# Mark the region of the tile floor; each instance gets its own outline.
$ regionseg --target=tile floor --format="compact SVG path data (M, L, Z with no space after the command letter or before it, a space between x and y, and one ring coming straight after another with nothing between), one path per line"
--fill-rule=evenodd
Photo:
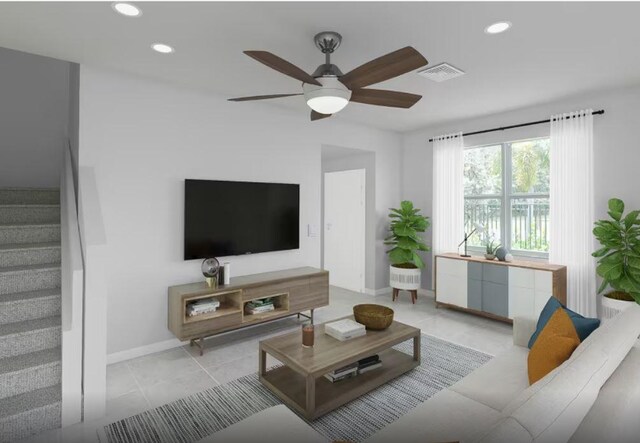
M199 349L188 345L107 366L107 417L98 423L86 423L43 435L34 441L97 441L95 430L100 426L258 371L258 341L299 328L302 321L293 316L282 320L213 337L205 342L206 348L203 356L199 356ZM399 301L391 302L391 295L370 296L331 286L329 306L316 310L316 324L351 314L353 304L372 302L392 307L395 311L395 319L420 328L423 332L494 355L511 345L511 325L447 309L436 309L432 297L419 297L418 304L412 305L408 293L402 293Z

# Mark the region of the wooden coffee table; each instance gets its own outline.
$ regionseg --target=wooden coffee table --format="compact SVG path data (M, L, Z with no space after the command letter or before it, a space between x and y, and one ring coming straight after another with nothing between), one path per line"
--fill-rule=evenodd
M259 348L259 377L261 382L286 404L310 420L317 418L401 375L420 365L420 329L394 321L388 329L381 331L367 331L367 335L342 342L325 334L323 324L315 326L315 344L313 348L303 348L301 342L302 330L261 341ZM383 366L352 378L332 383L323 376L327 373L374 354L379 354ZM413 356L391 348L395 345L413 338ZM284 365L267 371L266 364L267 352Z

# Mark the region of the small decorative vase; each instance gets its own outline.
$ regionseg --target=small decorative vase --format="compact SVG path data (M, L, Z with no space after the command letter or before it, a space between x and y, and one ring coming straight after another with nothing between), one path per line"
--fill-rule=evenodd
M495 260L496 256L492 254L484 254L485 259L490 260Z
M314 325L312 324L307 324L302 326L302 346L306 348L312 348L314 345Z
M496 250L496 254L495 254L499 261L506 261L506 257L508 253L507 249L503 247L501 247Z

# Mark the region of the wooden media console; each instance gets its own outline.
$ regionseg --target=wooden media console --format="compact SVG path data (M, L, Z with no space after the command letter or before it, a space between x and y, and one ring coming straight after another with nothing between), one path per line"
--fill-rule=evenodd
M202 356L204 339L217 334L277 319L310 311L309 317L313 323L313 309L329 305L329 273L325 271L309 267L305 267L232 278L230 284L214 288L208 287L205 281L168 287L168 327L177 338L183 341L189 340L200 347L200 353ZM188 305L202 299L216 299L220 304L217 311L188 317ZM272 311L248 315L244 307L248 302L271 298L275 307Z

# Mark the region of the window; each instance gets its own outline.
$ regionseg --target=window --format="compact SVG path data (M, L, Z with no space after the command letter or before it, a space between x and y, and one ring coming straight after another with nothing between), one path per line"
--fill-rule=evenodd
M486 229L482 235L473 235L469 240L469 245L480 250L488 240L494 240L516 254L539 256L546 256L549 248L548 234L549 222L549 153L550 139L542 138L465 149L464 160L465 223L465 232L471 232L478 224Z

